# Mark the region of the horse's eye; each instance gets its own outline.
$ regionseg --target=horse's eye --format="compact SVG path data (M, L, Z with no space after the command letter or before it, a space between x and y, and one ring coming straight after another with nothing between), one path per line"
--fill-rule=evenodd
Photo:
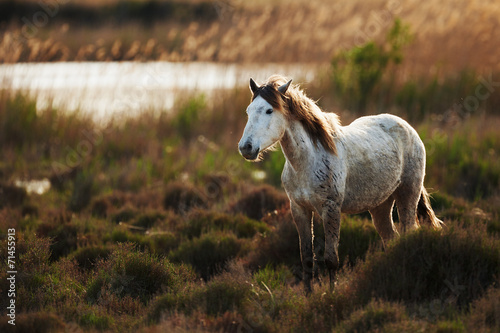
M271 114L273 111L273 109L268 109L266 112L266 114Z

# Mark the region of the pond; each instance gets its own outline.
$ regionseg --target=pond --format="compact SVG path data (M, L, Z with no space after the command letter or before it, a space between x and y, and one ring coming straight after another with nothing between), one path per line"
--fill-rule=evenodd
M290 64L230 64L210 63L130 62L63 62L59 63L25 63L0 65L0 89L25 92L37 100L38 110L51 106L66 111L78 111L90 115L96 120L104 120L114 116L135 116L147 110L157 110L166 111L171 110L179 96L203 93L209 99L215 91L246 87L251 76L258 81L263 81L272 74L279 73L293 78L298 82L312 81L318 71L318 65Z

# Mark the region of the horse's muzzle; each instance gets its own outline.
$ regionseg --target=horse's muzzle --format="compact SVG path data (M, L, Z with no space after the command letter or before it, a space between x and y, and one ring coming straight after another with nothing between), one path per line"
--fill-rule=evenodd
M246 143L242 144L239 145L239 149L240 153L245 159L250 160L256 160L259 154L260 150L258 147L253 147L251 143L248 140Z

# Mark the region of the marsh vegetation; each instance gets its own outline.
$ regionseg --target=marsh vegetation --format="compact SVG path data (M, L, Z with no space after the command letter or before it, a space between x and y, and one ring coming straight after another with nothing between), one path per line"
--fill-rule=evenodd
M400 10L401 21L391 20L379 37L328 55L321 45L309 55L292 48L304 39L282 38L284 44L268 53L267 61L327 61L328 71L316 74L316 80L302 84L323 109L338 113L344 124L364 114L390 112L404 117L417 129L427 149L426 185L433 193L432 206L448 227L440 232L423 228L398 238L385 250L367 214L343 216L339 253L342 267L335 290L331 292L322 257L324 238L321 222L315 225L315 247L318 266L312 293L306 296L302 285L298 236L291 219L287 197L279 185L284 159L280 151L268 153L262 163L246 163L238 153L236 147L246 121L244 110L250 101L249 89L237 87L220 92L214 100L199 94L179 95L171 113L145 109L138 117L114 119L98 127L88 115L36 104L35 98L6 89L0 92L0 287L2 296L7 289L7 229L16 229L17 297L16 332L92 331L305 332L427 331L432 332L496 332L500 327L500 238L500 155L499 71L492 67L487 71L490 48L473 45L467 67L458 55L439 67L437 59L425 56L428 48L450 52L441 39L430 39L427 48L415 53L430 32L412 22L411 7ZM68 58L57 57L52 60L76 60L80 46L98 42L95 34L101 34L104 60L112 60L110 51L120 32L131 41L127 48L140 39L136 60L157 60L142 49L145 36L169 26L167 37L179 35L179 49L166 50L165 59L172 60L174 52L183 60L254 61L262 58L258 50L248 51L244 25L269 45L276 43L276 34L265 34L272 19L280 30L292 34L296 22L314 23L306 19L324 11L315 21L320 32L313 38L328 39L319 33L328 30L328 11L355 13L355 5L331 8L314 1L298 1L286 6L281 1L250 4L235 2L222 21L219 11L195 9L208 5L201 1L161 2L158 6L180 6L171 14L148 24L132 20L85 26L64 11L18 51L19 58L2 58L4 62L51 60L40 56L32 57L31 43L53 43L67 49ZM47 179L51 188L40 194L27 191L20 181ZM3 43L21 27L3 17ZM446 43L457 43L452 19L441 25L442 36L455 36ZM187 34L196 39L198 53L187 50ZM495 15L486 2L470 10ZM221 46L215 59L209 45L218 38ZM365 10L383 10L385 5L374 0ZM168 49L170 44L157 41L151 54L160 54L159 45ZM7 297L0 300L2 318L6 318ZM100 2L90 1L88 15L98 15L92 11ZM107 9L125 5L121 2L107 1ZM480 33L478 25L471 24L467 34ZM202 30L218 37L198 39ZM3 319L0 330L12 329ZM284 19L291 12L298 16L293 20ZM139 8L151 2L137 2Z

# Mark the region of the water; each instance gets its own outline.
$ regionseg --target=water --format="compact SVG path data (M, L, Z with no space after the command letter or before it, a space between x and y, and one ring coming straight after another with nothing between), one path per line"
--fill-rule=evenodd
M152 62L147 63L129 62L68 62L66 63L28 63L0 65L0 89L24 92L37 99L37 107L40 111L50 105L61 110L72 111L78 110L85 114L89 114L96 120L108 119L112 116L135 116L146 110L171 110L178 98L187 94L203 93L209 98L217 91L247 86L250 76L259 81L263 81L272 74L279 73L293 78L298 82L312 81L318 69L315 65L292 64L245 64L187 63Z

